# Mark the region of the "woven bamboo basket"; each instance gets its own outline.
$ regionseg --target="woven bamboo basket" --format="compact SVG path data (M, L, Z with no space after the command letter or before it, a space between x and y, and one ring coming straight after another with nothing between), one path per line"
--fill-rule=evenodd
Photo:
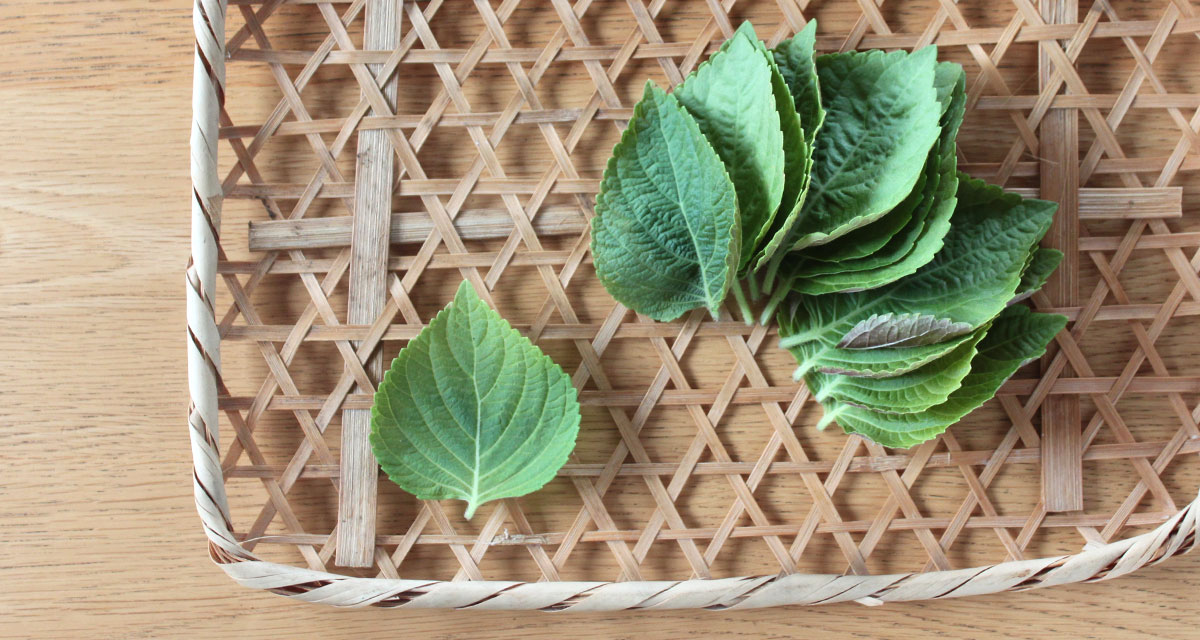
M192 260L187 269L188 349L196 500L215 563L239 583L301 600L344 606L567 610L754 607L855 601L866 604L963 596L1112 578L1195 546L1200 478L1200 343L1200 213L1192 196L1200 182L1200 11L1186 1L918 1L429 0L195 0L195 114L192 138ZM793 363L772 329L694 313L674 323L653 323L614 303L594 278L586 225L603 165L647 77L664 86L678 82L746 18L771 46L816 18L821 51L939 45L941 58L961 62L968 73L969 111L960 138L960 166L974 176L1061 203L1047 244L1066 251L1064 265L1032 304L1072 320L1044 359L1021 370L990 403L940 438L910 450L888 450L836 430L815 431L820 409L790 377ZM487 505L469 522L456 502L420 502L380 477L361 438L380 368L447 302L464 277L574 377L585 412L577 449L557 479L536 494Z

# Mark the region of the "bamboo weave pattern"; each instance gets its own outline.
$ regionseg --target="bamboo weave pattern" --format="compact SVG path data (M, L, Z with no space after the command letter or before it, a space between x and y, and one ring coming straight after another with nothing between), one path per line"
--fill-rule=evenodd
M1070 2L1019 0L1003 6L970 2L736 2L464 0L405 2L400 46L392 52L361 49L363 1L196 0L195 114L192 139L193 245L187 274L190 413L197 501L214 559L239 582L301 599L340 605L546 609L713 608L940 598L1114 577L1195 546L1200 377L1194 318L1200 311L1200 225L1189 198L1200 166L1200 81L1174 64L1200 51L1200 12L1184 0L1143 5L1102 0L1072 13ZM959 166L994 183L1055 194L1066 211L1052 240L1069 252L1064 275L1032 303L1072 318L1051 356L1018 374L986 408L943 437L909 451L889 451L855 437L811 431L820 410L790 378L790 363L771 329L694 313L677 323L655 324L612 303L592 276L586 229L601 169L645 78L676 84L747 17L771 46L816 17L821 51L931 45L967 68L969 99ZM429 320L463 277L572 374L586 409L580 448L557 480L537 495L487 506L469 523L456 503L418 502L383 482L373 568L356 572L334 567L340 417L344 409L368 408L375 380L364 365L379 349L389 358ZM384 312L370 325L349 325L345 312L357 131L385 130L398 166ZM1082 509L1053 512L1039 493L1042 438L1050 428L1077 431L1074 467L1049 469L1086 478ZM375 97L394 75L401 85L395 113L383 114ZM1046 410L1048 399L1076 403L1076 413ZM238 89L226 96L226 60Z

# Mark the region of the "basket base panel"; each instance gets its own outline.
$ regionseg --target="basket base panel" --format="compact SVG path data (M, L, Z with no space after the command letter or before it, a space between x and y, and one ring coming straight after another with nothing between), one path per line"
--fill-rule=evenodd
M362 50L362 17L351 4L249 3L232 6L227 24L228 84L219 158L226 187L216 305L221 330L221 445L234 532L262 559L362 576L515 580L646 580L790 573L900 573L1060 555L1152 529L1194 498L1200 479L1197 432L1200 217L1190 196L1200 183L1196 130L1200 82L1188 61L1200 53L1200 14L1177 2L1115 2L1088 7L1049 26L1005 3L887 3L874 11L854 2L754 2L719 11L701 2L579 2L574 15L553 4L508 1L497 4L408 3L399 52ZM614 304L593 275L585 232L600 174L647 77L665 87L687 73L745 18L772 45L815 17L820 23L819 49L914 47L936 41L940 57L964 64L973 101L959 140L964 171L1008 187L1075 194L1069 288L1033 299L1034 305L1072 318L1057 354L1021 370L995 399L941 438L911 450L885 450L834 430L815 431L821 410L790 377L794 364L772 331L693 313L676 323L646 323ZM342 410L369 408L370 396L345 383L347 345L372 339L389 359L449 300L464 277L484 283L495 308L578 380L585 414L576 452L559 477L533 496L488 505L468 522L458 502L422 503L380 478L374 566L359 571L334 567ZM349 237L336 230L353 211L356 135L363 130L392 130L414 151L399 155L385 308L374 324L349 320ZM1043 504L1041 435L1048 397L1078 403L1082 510L1048 512ZM1043 126L1062 112L1077 118L1071 182L1046 184ZM366 114L354 65L396 65L400 86L394 115ZM287 221L317 225L266 250L260 244ZM1065 44L1070 67L1041 50ZM537 235L523 235L513 216L526 216ZM1049 69L1068 76L1062 83L1038 78ZM433 228L457 230L455 236L429 240Z

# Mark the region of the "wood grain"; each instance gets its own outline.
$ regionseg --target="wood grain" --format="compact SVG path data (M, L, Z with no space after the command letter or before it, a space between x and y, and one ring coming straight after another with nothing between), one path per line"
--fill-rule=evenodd
M1064 260L1046 283L1045 294L1057 306L1072 306L1079 303L1079 258L1078 245L1080 206L1079 183L1078 110L1053 110L1047 114L1039 130L1041 182L1040 197L1060 203L1053 223L1042 244L1064 252ZM1079 398L1075 396L1054 396L1047 399L1042 408L1042 500L1048 512L1074 511L1083 509L1083 472L1081 455L1082 429ZM1040 0L1041 17L1049 24L1074 22L1078 14L1077 0ZM1041 43L1038 57L1039 85L1042 89L1059 79L1048 47L1061 47L1058 42ZM1043 360L1049 364L1055 352L1052 344ZM1068 365L1063 371L1063 377L1073 377L1073 372Z
M395 161L386 131L362 131L358 137L354 212L352 219L350 277L347 320L352 323L373 324L385 306L391 206ZM351 409L344 412L340 457L341 461L336 564L349 567L369 567L372 563L376 516L378 467L370 445L370 410ZM364 47L389 50L398 44L402 13L401 0L370 0L365 9ZM383 376L383 356L376 352L365 364L367 375L376 382ZM397 83L394 77L380 88L393 109L396 98ZM378 65L368 67L373 75L379 71ZM358 392L374 392L357 385Z
M120 0L82 5L64 0L12 0L1 4L0 119L0 363L0 451L0 638L227 638L360 638L408 636L432 640L469 637L503 640L702 637L1015 638L1190 638L1195 636L1195 595L1200 589L1200 555L1184 556L1111 583L1067 586L1036 592L869 608L855 605L729 613L694 611L563 616L472 612L343 611L300 604L235 586L208 560L190 489L191 462L184 422L187 392L184 358L183 270L188 254L188 132L192 44L190 3L173 0Z

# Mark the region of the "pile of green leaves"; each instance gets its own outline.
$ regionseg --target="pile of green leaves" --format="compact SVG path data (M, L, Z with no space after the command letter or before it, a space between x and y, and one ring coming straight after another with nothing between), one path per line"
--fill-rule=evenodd
M956 137L965 112L965 75L960 65L938 61L935 46L909 52L868 51L814 56L815 22L772 50L762 44L749 22L670 94L649 83L606 167L592 223L592 248L597 275L613 297L636 311L664 322L704 306L715 316L731 291L745 321L779 322L781 344L796 356L800 376L826 410L821 427L831 422L889 447L908 447L932 438L985 402L1020 365L1039 356L1066 321L1062 316L1035 313L1013 303L1039 289L1062 258L1059 252L1037 247L1050 225L1056 204L1018 196L960 174L957 169Z

